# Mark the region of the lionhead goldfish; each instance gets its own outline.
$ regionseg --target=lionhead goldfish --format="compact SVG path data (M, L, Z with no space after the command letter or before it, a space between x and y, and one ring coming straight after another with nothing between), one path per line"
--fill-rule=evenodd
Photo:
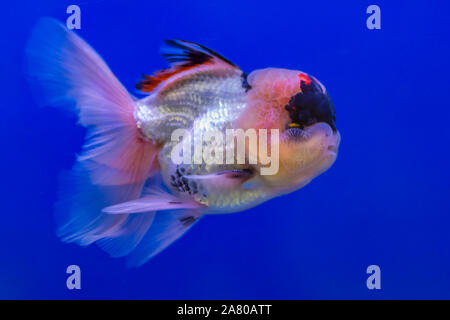
M40 21L32 33L27 48L28 67L31 83L39 86L46 105L62 107L78 114L79 124L87 128L86 142L72 170L62 178L60 199L56 205L59 235L64 241L77 243L84 246L95 242L113 257L129 255L131 265L141 265L178 238L205 214L227 213L245 210L277 196L299 189L330 167L336 159L340 137L335 125L335 114L332 102L325 88L317 79L301 71L271 68L253 71L248 75L233 63L206 47L192 42L177 40L167 40L162 54L172 66L151 76L145 76L136 86L145 96L139 100L128 93L96 52L78 36L54 20L46 18ZM263 175L259 170L266 165L259 158L253 163L177 163L172 162L173 151L181 143L170 138L175 129L185 129L192 133L194 127L202 133L212 130L241 129L266 129L274 130L266 148L277 154L279 162L273 174ZM246 160L250 151L246 145Z

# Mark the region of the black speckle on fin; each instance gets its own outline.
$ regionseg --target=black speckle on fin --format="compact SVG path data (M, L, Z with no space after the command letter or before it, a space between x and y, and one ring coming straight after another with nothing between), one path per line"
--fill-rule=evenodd
M193 224L197 219L196 217L192 216L185 216L187 217L183 217L179 219L180 222L186 227L187 227Z

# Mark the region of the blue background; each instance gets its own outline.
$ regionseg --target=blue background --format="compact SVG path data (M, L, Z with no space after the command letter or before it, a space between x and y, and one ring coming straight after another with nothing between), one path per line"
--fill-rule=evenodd
M449 58L450 54L448 7L444 1L376 1L382 12L382 30L367 30L365 10L372 1L179 1L103 1L10 1L2 4L0 20L1 151L0 298L109 298L224 299L411 298L450 298L450 227L449 120ZM244 212L230 215L206 217L181 239L139 269L126 269L124 260L111 258L94 245L86 248L60 242L55 234L52 207L56 199L58 173L71 167L83 141L84 129L76 126L74 117L50 108L38 108L32 98L23 71L24 48L29 32L40 16L51 16L65 22L68 4L80 4L82 14L81 35L100 53L123 84L131 91L140 75L167 66L157 51L163 39L175 37L202 43L223 54L247 72L268 66L299 69L314 75L328 87L337 111L337 124L342 136L340 153L334 166L303 189ZM82 291L66 289L66 266L78 264L82 271ZM381 266L381 290L367 290L366 285L366 267L372 264Z

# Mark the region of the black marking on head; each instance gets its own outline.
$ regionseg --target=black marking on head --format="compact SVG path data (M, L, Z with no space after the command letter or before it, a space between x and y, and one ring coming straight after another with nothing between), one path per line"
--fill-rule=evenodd
M245 92L247 92L252 88L249 84L247 79L248 75L247 74L243 72L241 76L242 80L242 86L245 90Z
M334 107L330 97L326 92L323 92L320 86L315 79L311 78L311 82L308 84L302 80L300 85L302 92L292 96L289 102L285 107L289 114L291 122L297 124L301 127L309 126L318 122L324 122L329 124L334 131L336 131L335 122L336 120Z

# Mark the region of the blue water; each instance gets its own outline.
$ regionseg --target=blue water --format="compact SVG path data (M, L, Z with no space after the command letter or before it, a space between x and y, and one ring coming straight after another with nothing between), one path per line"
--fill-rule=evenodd
M449 90L450 22L447 5L442 1L264 1L117 1L22 1L2 3L0 22L1 131L2 204L0 228L0 298L108 298L225 299L410 298L450 298L450 184L449 161L450 121ZM139 76L167 66L157 51L163 39L176 37L201 43L221 53L247 71L270 66L303 70L315 76L328 87L337 112L337 126L342 136L340 153L334 166L303 189L242 213L207 217L194 226L185 236L139 269L127 269L124 260L111 258L94 245L86 248L63 243L56 237L52 209L57 196L57 179L60 172L71 167L83 142L84 129L76 126L76 119L55 109L38 108L31 96L23 71L24 48L29 32L40 16L51 16L65 22L68 4L80 4L82 15L80 34L99 52L125 86L132 91ZM66 289L66 266L78 264L82 271L82 290ZM367 30L365 9L372 3L381 7L381 30ZM366 286L366 267L373 264L381 267L381 290L368 290Z

